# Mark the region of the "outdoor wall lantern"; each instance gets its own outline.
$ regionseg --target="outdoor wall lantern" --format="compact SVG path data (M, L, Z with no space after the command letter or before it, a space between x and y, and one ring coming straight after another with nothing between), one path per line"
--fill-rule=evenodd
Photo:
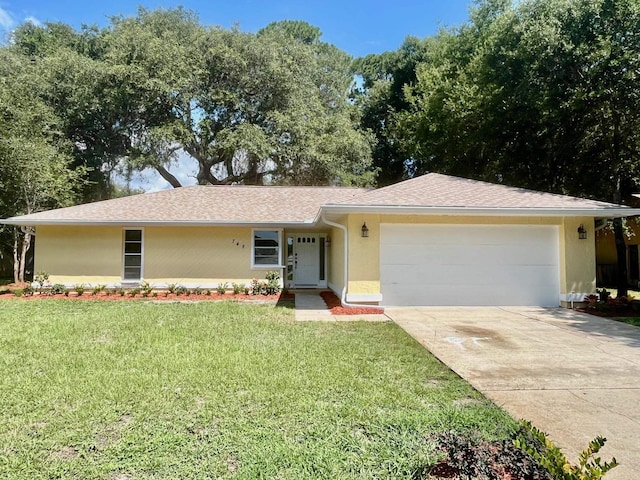
M364 222L361 228L361 235L363 238L367 238L369 235L369 230L367 226L366 227L366 222Z
M587 239L587 231L584 227L583 224L580 224L577 231L579 236L579 239L582 240Z
M326 237L325 243L326 247L330 247L331 245L331 239L330 237Z

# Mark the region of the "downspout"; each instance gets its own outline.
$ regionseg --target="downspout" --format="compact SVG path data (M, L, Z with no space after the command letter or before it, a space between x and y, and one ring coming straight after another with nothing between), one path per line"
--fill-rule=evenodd
M384 307L367 304L350 303L346 301L347 288L348 282L348 231L347 227L335 222L328 220L325 216L325 212L322 210L321 218L322 222L330 226L338 228L342 230L344 235L344 285L341 294L340 302L343 307L356 308L378 308L384 310Z

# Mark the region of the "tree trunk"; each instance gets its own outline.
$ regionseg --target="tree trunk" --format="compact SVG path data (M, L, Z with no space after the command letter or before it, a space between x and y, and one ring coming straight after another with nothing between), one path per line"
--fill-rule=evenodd
M25 275L26 259L27 253L30 247L32 234L29 228L24 234L21 248L20 261L20 281L23 282L25 281Z
M614 218L613 221L615 242L617 257L617 277L616 281L617 285L617 297L628 296L628 283L627 260L627 247L625 241L625 236L622 218ZM617 176L614 194L614 203L621 204L622 202L622 185L621 176L619 173Z
M18 251L19 249L18 244L19 246L19 227L14 227L13 257L14 281L14 283L19 283L20 279L20 267Z
M617 296L619 297L628 295L628 286L627 279L628 275L627 270L627 248L624 237L624 232L622 218L615 218L613 221L615 242L617 257Z

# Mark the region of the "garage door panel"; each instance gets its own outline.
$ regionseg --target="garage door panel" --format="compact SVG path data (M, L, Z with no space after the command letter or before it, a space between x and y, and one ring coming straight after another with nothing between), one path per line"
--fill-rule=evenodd
M381 232L380 274L384 305L532 305L557 306L559 290L558 229L554 226L512 226L418 225L382 224Z

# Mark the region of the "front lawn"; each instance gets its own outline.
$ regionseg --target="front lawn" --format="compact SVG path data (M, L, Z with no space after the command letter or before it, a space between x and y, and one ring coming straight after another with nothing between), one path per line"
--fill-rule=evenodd
M434 432L479 430L485 438L508 437L515 422L440 363L393 323L295 323L291 309L270 305L250 305L231 302L161 303L146 301L114 302L60 300L34 301L0 299L0 478L71 478L116 480L190 478L280 478L285 479L409 478L439 458L433 442L425 439Z

